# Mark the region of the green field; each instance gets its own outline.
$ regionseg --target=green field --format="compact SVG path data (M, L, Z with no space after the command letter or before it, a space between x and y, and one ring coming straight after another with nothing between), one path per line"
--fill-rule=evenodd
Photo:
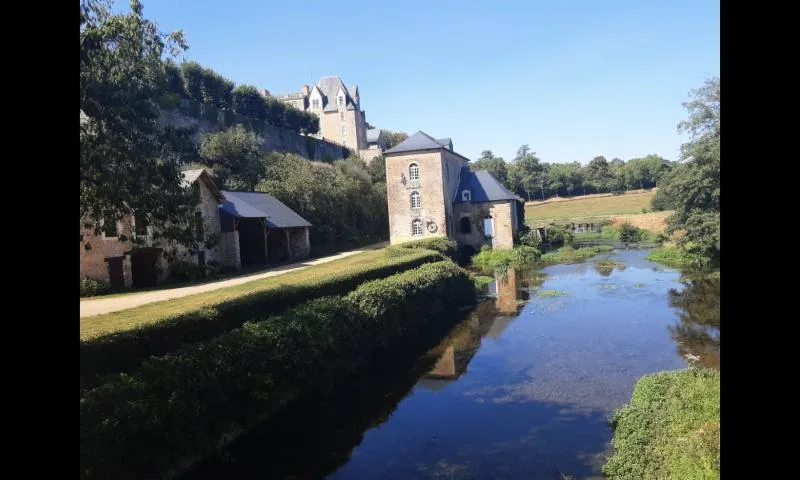
M650 202L656 191L630 193L622 195L602 196L575 197L568 199L549 200L543 203L525 204L525 217L527 221L574 218L599 217L626 214L641 214L643 209L651 210Z

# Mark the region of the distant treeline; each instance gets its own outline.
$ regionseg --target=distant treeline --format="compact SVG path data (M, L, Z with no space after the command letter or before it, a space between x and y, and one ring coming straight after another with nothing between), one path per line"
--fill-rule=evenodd
M195 62L184 62L179 65L168 60L165 64L168 93L210 105L222 110L232 111L243 116L265 122L288 130L305 134L314 134L319 132L319 118L314 114L304 112L287 105L275 98L262 96L256 87L249 85L236 86L233 82L211 69L203 67Z
M597 156L586 165L582 165L578 162L566 163L549 163L543 162L531 152L527 145L522 145L512 162L507 162L501 157L497 157L489 150L483 151L480 157L469 165L474 170L487 170L510 190L526 200L540 200L555 196L568 196L598 193L620 193L634 189L648 189L656 186L660 178L671 170L675 163L656 155L650 155L625 161L618 158L608 161L602 156Z

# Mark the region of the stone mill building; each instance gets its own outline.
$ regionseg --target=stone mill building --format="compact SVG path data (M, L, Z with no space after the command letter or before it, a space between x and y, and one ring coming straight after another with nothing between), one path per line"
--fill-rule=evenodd
M460 245L478 249L485 244L497 249L512 248L517 233L524 220L524 201L505 187L487 171L473 171L468 167L469 159L455 152L450 138L438 139L419 131L385 153L388 209L390 229L390 243L395 244L423 238L445 236L454 240Z

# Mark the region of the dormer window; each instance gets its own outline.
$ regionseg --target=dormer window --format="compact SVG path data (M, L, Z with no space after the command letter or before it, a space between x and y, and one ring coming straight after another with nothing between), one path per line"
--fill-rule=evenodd
M420 176L419 169L418 165L415 163L413 163L409 165L409 179L413 181L415 181L419 180Z
M463 190L462 193L462 201L471 201L471 191L469 190Z
M318 99L313 99L312 102L312 107L316 109L320 107L320 100Z

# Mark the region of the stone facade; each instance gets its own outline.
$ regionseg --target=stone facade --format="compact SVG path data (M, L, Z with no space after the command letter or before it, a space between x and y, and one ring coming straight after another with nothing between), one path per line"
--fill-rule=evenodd
M390 243L395 244L422 238L448 236L448 227L447 216L450 199L445 188L445 172L441 151L433 151L394 156L387 159L386 166L387 193L390 235ZM418 193L420 197L420 208L411 208L411 193ZM420 235L413 235L412 224L415 220L421 221L422 231ZM419 173L419 180L411 180L410 168L412 164L417 166Z
M486 172L476 175L467 168L468 159L452 151L452 141L445 146L441 141L419 132L386 153L386 171L387 197L391 245L424 238L445 236L453 239L462 245L468 245L478 249L483 245L490 245L494 248L501 249L513 248L515 235L519 228L519 199L503 187ZM458 197L461 182L466 180L478 182L475 193L483 195L485 199L464 200ZM491 221L492 233L489 239L484 230L484 221ZM469 228L462 224L462 219L469 219Z
M81 220L80 231L80 277L86 277L101 281L106 284L110 284L108 258L123 257L124 278L126 287L131 286L130 263L130 258L125 256L125 252L129 251L132 246L132 228L133 224L131 218L128 217L116 222L116 236L108 236L104 233L95 234L93 224L87 219Z
M300 92L276 95L277 99L288 105L303 111L315 114L320 118L320 130L316 137L343 145L355 152L359 152L368 148L366 136L366 126L365 113L361 108L360 95L358 86L346 87L338 76L328 76L320 78L319 82L312 87L303 84Z
M289 252L291 259L298 259L307 258L310 253L309 228L307 227L289 228Z
M516 211L518 204L513 201L499 201L487 203L456 203L453 214L456 225L454 238L459 244L468 245L478 249L483 245L489 245L494 249L514 248L513 237L518 228L516 220ZM491 217L493 230L491 239L487 238L484 229L484 219ZM470 223L469 233L463 233L462 222L465 217Z
M110 284L108 258L123 257L125 287L130 287L132 283L131 259L129 253L134 247L157 247L170 254L176 259L198 264L200 255L204 255L205 262L219 262L221 258L219 236L220 228L218 211L217 210L220 198L214 191L213 182L205 175L201 175L193 183L198 193L199 203L196 209L197 214L202 216L204 233L206 240L192 255L187 247L173 242L154 239L154 226L147 226L145 234L136 234L136 218L128 216L117 222L117 235L112 237L102 233L98 235L94 233L89 220L81 221L81 243L80 276L93 278ZM157 281L164 281L169 275L169 264L164 255L159 255L156 263Z

